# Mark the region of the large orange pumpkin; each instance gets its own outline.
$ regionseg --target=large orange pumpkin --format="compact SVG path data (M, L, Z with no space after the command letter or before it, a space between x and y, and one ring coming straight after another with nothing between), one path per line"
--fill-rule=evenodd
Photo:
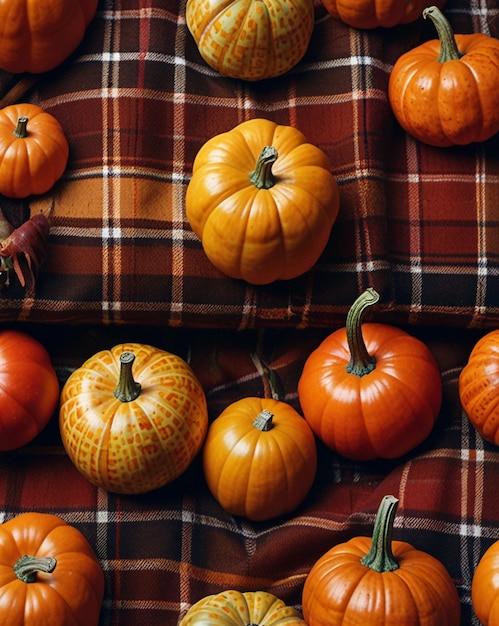
M401 329L385 324L361 323L364 311L378 301L379 296L374 289L368 289L354 302L347 316L346 326L330 334L308 357L298 384L299 401L305 417L318 437L329 447L347 458L360 461L378 458L396 458L410 451L430 434L439 412L442 398L441 376L435 359L427 346Z
M19 515L0 525L0 623L4 626L36 626L44 624L52 626L97 626L104 594L104 575L99 562L90 544L80 531L57 516L45 513L27 512Z
M426 0L413 0L409 2L405 0L322 0L323 5L332 16L355 28L364 29L372 29L378 27L390 28L400 24L404 24L412 22L419 18L423 10L427 5ZM440 7L444 6L446 0L440 0L436 3Z
M42 194L48 191L62 175L66 167L69 154L69 146L63 130L58 120L38 106L29 103L11 105L0 109L0 153L2 157L0 161L0 193L10 198L24 198L32 194Z
M395 63L389 79L388 96L395 117L404 130L420 141L438 147L446 147L454 145L464 145L489 139L499 131L499 40L481 33L454 35L448 21L436 6L426 8L422 15L431 18L440 38L428 41L402 55Z
M0 5L0 68L8 72L17 73L27 72L34 73L46 72L58 66L75 50L82 40L86 30L96 12L98 0L1 0Z
M368 537L358 536L335 546L318 559L310 571L304 584L302 600L303 617L308 626L352 626L360 624L375 626L459 626L461 609L457 590L447 570L439 560L405 542L392 540L393 523L398 501L394 496L385 496L381 502L375 522L372 539Z
M209 65L220 73L233 78L252 81L275 77L286 72L299 62L307 50L314 26L314 4L312 0L188 0L186 7L186 23L198 47L200 54Z
M136 343L128 343L98 352L72 373L62 389L59 423L63 444L73 463L88 480L111 492L132 494L150 491L169 483L186 470L202 446L208 425L206 398L201 385L189 365L178 356L152 346Z
M303 500L312 486L317 467L317 454L314 436L307 422L288 403L270 398L245 397L229 405L210 425L203 450L203 465L205 477L210 491L224 509L233 514L243 516L256 521L267 520L293 511Z
M324 250L339 209L339 190L328 159L323 151L308 142L300 130L264 119L252 119L212 138L203 145L196 156L185 200L187 217L194 232L202 242L205 253L216 267L230 277L243 279L252 284L267 284L279 279L291 279L309 270L316 262Z
M480 435L489 442L499 446L499 329L489 332L477 341L470 354L467 363L462 370L459 377L459 395L462 406L471 423Z

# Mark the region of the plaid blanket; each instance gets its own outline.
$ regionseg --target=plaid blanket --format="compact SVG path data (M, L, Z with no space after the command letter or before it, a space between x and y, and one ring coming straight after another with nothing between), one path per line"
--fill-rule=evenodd
M422 445L401 459L388 462L375 461L361 464L347 461L319 445L319 470L307 499L293 514L267 522L253 522L225 513L208 492L198 457L180 478L160 490L138 496L117 496L95 488L80 475L63 451L55 417L36 439L26 447L0 456L0 522L29 510L55 513L82 531L96 551L106 575L106 589L99 626L175 626L192 604L206 595L232 588L242 590L269 590L300 610L303 583L313 563L332 546L358 535L370 536L378 504L383 496L391 493L400 499L393 538L403 540L443 561L457 587L462 602L462 625L479 626L471 610L470 581L480 556L497 538L499 503L495 491L499 478L499 457L496 450L478 437L459 407L456 379L478 334L474 331L421 329L417 335L432 349L442 372L444 391L443 409L432 434ZM139 327L35 327L30 331L50 349L62 385L71 371L96 351L128 340L153 344L179 354L189 362L206 390L210 419L214 419L230 402L246 396L269 396L269 387L261 366L265 362L279 380L283 399L298 409L296 387L305 359L325 334L319 330L272 329L264 331L227 332Z
M491 327L499 322L497 212L499 201L499 137L478 145L445 149L427 147L407 136L394 120L387 99L387 81L394 62L404 52L437 34L426 20L388 30L357 31L331 18L317 1L314 31L307 54L292 71L275 79L251 83L220 76L204 63L185 24L185 0L101 0L95 17L76 53L56 70L37 76L0 74L0 104L28 101L41 105L61 122L70 144L70 160L64 176L47 195L18 202L0 198L1 209L16 226L40 210L50 215L49 253L33 291L24 289L15 281L0 294L0 320L73 321L100 323L156 323L171 326L249 329L260 327L324 327L343 322L346 311L360 291L371 285L382 295L383 320L401 323ZM293 280L257 287L223 276L207 260L185 217L184 198L196 152L211 137L255 116L296 127L327 153L341 189L341 211L323 255L311 271ZM445 12L456 32L498 35L498 9L495 0L448 0Z

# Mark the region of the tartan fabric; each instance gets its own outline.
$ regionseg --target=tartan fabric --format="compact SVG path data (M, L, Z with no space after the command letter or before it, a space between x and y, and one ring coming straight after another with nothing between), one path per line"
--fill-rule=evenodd
M70 143L70 160L64 176L47 195L21 202L0 198L0 207L16 226L37 211L51 212L49 255L39 274L35 292L25 292L16 281L0 294L0 319L53 322L154 323L172 326L247 329L266 326L323 327L343 322L346 311L360 291L371 285L383 295L379 312L386 320L415 324L433 323L477 327L496 326L499 316L497 209L499 197L499 154L497 137L481 145L439 150L417 143L400 130L391 113L386 94L389 72L400 54L436 34L425 20L389 30L358 31L330 18L317 1L315 26L310 47L302 61L289 74L259 83L247 83L219 76L203 62L185 23L185 0L100 0L97 13L76 53L58 69L38 77L0 74L0 105L26 100L41 105L61 122ZM185 217L184 198L196 153L207 139L255 116L295 126L327 153L340 186L341 208L328 245L317 265L300 278L257 288L222 276L207 260ZM498 9L495 0L449 0L445 11L457 33L479 31L498 36Z
M57 514L82 531L96 551L106 575L106 589L99 626L174 626L194 602L208 594L230 589L271 591L300 610L303 583L313 563L332 546L358 535L370 535L379 501L390 493L400 498L393 538L404 540L442 560L454 580L461 598L463 626L479 626L471 610L470 589L472 575L481 555L497 538L499 503L494 491L499 479L499 457L496 450L479 438L460 409L457 392L457 377L478 335L477 331L422 329L417 334L432 350L442 371L444 391L443 409L432 434L422 445L401 459L360 464L348 462L319 445L319 470L307 499L293 514L267 522L254 523L225 513L210 495L204 481L199 457L179 479L159 490L138 496L117 496L95 488L76 471L61 446L56 416L34 441L23 449L0 455L0 522L30 510ZM324 331L279 329L238 333L142 327L35 327L29 330L49 348L62 385L71 371L96 351L129 340L153 344L176 352L190 363L205 388L211 421L232 401L248 395L267 395L269 391L263 363L275 373L281 384L281 397L299 409L296 388L305 358L324 336Z

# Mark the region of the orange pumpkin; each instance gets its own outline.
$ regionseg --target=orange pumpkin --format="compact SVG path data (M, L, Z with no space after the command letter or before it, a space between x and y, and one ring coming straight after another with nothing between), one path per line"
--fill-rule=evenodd
M60 65L79 45L97 9L98 0L46 0L34 2L30 0L10 0L0 2L0 68L10 73L39 73L48 71Z
M94 355L70 375L62 390L59 422L62 440L67 453L80 472L91 482L111 492L132 494L150 491L169 483L185 471L201 448L206 434L208 419L205 395L200 383L189 366L178 356L151 346L135 343L119 345Z
M355 28L362 29L371 29L379 27L389 28L398 25L412 22L419 18L423 9L427 6L426 0L413 0L409 2L405 0L322 0L323 5L332 16ZM439 0L438 6L443 7L446 0Z
M54 515L30 512L21 514L0 525L0 623L4 626L23 626L45 624L52 626L97 626L104 593L104 575L98 560L87 540L79 530Z
M346 326L330 334L308 358L298 384L298 394L303 414L317 436L329 447L349 459L361 461L377 458L396 458L408 452L425 439L432 430L440 409L442 397L441 375L434 357L426 345L402 330L388 325L372 323L361 324L364 311L378 301L379 296L374 289L367 289L352 306L347 317Z
M389 78L388 93L390 105L397 120L404 130L417 139L427 144L439 147L468 144L487 140L499 131L499 41L492 37L479 33L454 36L450 24L438 8L433 6L426 9L422 14L432 20L437 30L439 39L428 41L402 55L396 62Z
M360 536L335 546L318 559L308 574L304 585L302 599L303 617L308 626L349 626L354 624L420 626L459 626L461 607L457 590L447 570L439 560L427 553L416 549L408 543L400 541L392 541L393 523L398 501L394 496L385 496L381 502L375 522L372 539Z
M203 145L196 156L185 200L187 217L194 232L202 242L205 253L217 268L230 277L243 279L252 284L267 284L279 279L291 279L304 273L315 264L324 250L339 209L339 190L328 159L323 151L308 142L299 130L264 119L252 119L214 137Z
M494 330L483 336L475 345L472 350L467 363L460 373L459 380L459 395L463 409L476 430L485 440L499 446L499 330Z
M2 157L0 164L0 193L10 198L24 198L32 194L42 194L49 190L62 175L67 165L69 148L64 132L59 122L51 115L36 105L27 103L11 105L0 109L0 153Z
M485 552L482 556L474 572L472 580L471 593L472 605L475 613L478 619L483 626L499 626L499 541L495 541Z
M238 79L253 81L275 77L288 71L299 62L307 50L314 26L314 0L188 0L186 7L186 23L204 60L219 73Z
M247 592L241 592L234 590L228 590L220 593L207 596L193 605L181 621L179 626L237 626L245 625L252 626L306 626L305 622L300 618L298 612L271 593L263 591Z
M229 405L210 426L203 449L203 465L206 481L212 494L226 511L257 521L266 520L291 512L302 502L312 485L317 470L317 454L314 436L306 421L287 403L271 398L246 397Z

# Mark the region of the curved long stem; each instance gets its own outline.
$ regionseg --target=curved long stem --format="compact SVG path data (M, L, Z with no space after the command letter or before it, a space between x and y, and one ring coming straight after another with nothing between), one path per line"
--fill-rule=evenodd
M448 61L460 59L463 55L458 48L454 33L449 22L437 6L431 6L423 9L423 16L425 19L429 17L435 26L440 42L440 52L437 61L443 63Z
M347 315L346 324L347 340L350 353L350 360L346 367L347 372L359 376L363 376L374 370L376 363L375 358L368 353L362 334L362 317L366 309L379 301L379 294L372 288L367 288L355 301L352 305Z
M393 496L384 496L381 502L378 510L374 526L371 547L369 551L361 560L362 564L379 573L393 571L399 568L399 565L393 554L392 547L392 539L393 523L399 500Z
M275 179L272 172L272 167L278 157L277 150L272 146L265 146L262 150L259 156L254 170L249 174L250 182L259 189L269 189L275 185Z
M122 402L129 402L135 400L140 394L142 385L134 380L132 373L132 366L136 356L130 352L123 352L120 356L120 373L118 383L114 393L115 397Z

